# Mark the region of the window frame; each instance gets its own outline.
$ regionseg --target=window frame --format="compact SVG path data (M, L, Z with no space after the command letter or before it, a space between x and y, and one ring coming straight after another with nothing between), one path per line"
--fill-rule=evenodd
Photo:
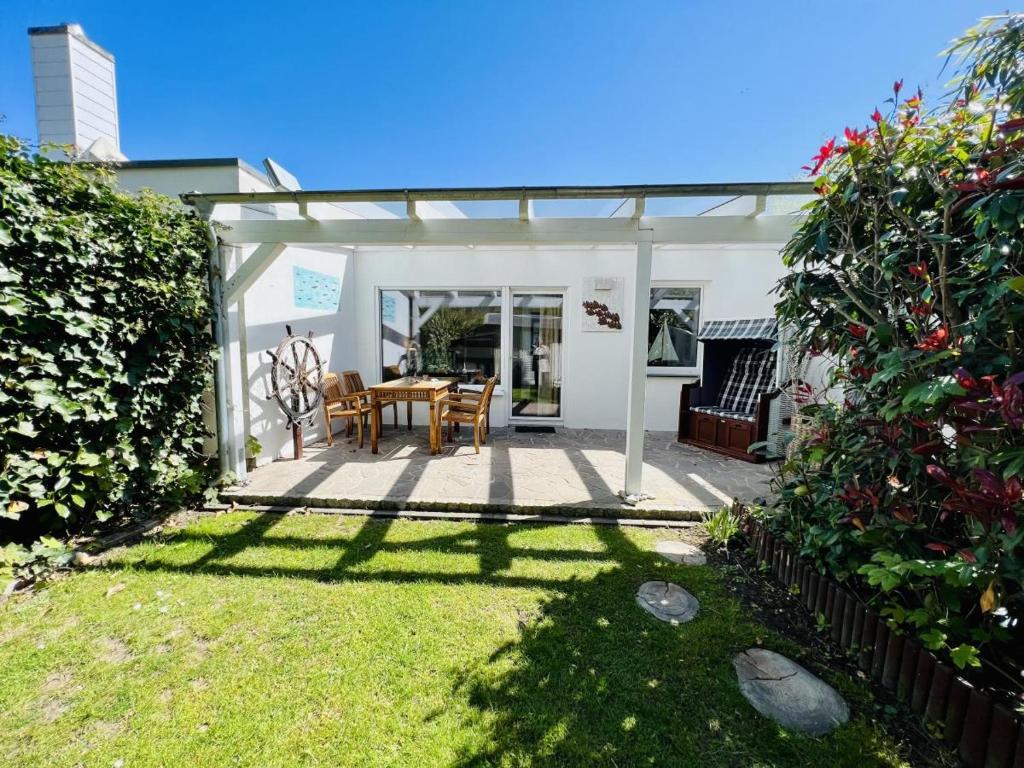
M375 370L375 382L380 383L380 373L383 367L383 332L382 328L383 294L390 291L444 292L453 291L472 293L473 292L498 292L500 322L499 341L499 359L500 363L499 382L494 392L495 396L503 394L502 379L504 374L506 346L504 331L506 323L505 314L506 310L507 290L505 286L484 285L460 286L449 285L431 286L410 286L406 284L375 286L375 349L374 356L376 361Z
M710 282L704 281L659 280L651 280L650 291L661 288L695 288L699 290L699 299L697 315L697 326L698 332L705 317L705 304L707 300ZM698 341L697 346L696 362L695 366L647 366L647 377L667 377L671 378L700 376L703 368L703 345Z

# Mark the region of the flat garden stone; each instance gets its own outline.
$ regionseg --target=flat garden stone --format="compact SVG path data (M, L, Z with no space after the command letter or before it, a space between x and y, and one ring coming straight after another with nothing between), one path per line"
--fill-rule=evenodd
M698 600L686 590L675 584L662 581L649 581L640 586L636 595L637 604L659 619L674 624L680 624L691 620L697 615L700 606Z
M849 719L848 706L842 697L830 686L798 664L779 654L765 649L751 648L734 656L733 663L738 676L740 689L744 696L757 711L789 729L799 730L814 736L825 735Z
M655 551L672 562L689 565L706 565L706 555L697 547L682 541L668 540L658 542L655 547Z

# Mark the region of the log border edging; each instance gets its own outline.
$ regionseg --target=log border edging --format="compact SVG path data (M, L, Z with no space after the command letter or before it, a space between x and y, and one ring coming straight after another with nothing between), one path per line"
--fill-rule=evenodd
M857 654L857 666L890 691L913 712L938 724L947 745L956 750L967 768L1024 768L1024 719L977 688L914 638L892 632L877 612L829 576L821 573L795 550L772 534L757 520L750 521L749 545L756 562L766 565L775 578L787 589L795 585L800 589L798 600L812 615L823 614L829 620L831 640L843 650Z

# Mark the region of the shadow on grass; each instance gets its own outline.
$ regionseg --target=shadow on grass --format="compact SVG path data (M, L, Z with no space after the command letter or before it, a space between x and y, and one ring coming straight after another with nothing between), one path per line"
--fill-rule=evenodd
M544 765L673 766L868 766L893 764L882 736L857 723L823 740L785 732L756 713L740 695L731 661L732 654L759 642L772 643L764 631L742 615L740 606L726 596L718 575L712 569L670 565L652 553L639 549L619 528L595 528L616 566L589 580L574 581L545 603L539 616L521 628L520 638L496 651L485 666L467 672L454 688L454 695L466 698L486 725L490 738L485 745L460 755L459 767ZM673 626L654 619L636 605L635 590L643 581L668 579L681 584L702 600L701 614L686 625Z
M496 650L486 662L462 671L453 684L452 697L469 705L466 728L478 735L453 764L461 767L542 765L579 766L855 766L890 765L882 737L862 723L852 723L827 739L812 739L785 732L756 713L740 696L731 660L733 653L760 642L774 642L726 594L716 570L672 565L652 552L640 549L622 530L609 526L592 527L604 550L515 546L508 525L477 525L466 531L405 541L388 539L394 521L367 519L355 533L305 537L274 530L280 516L267 513L228 533L180 531L171 540L202 540L212 545L204 555L189 562L173 562L173 553L117 564L143 570L226 576L306 578L321 583L359 582L465 584L543 588L551 592L538 614L520 617L520 637ZM674 626L655 620L635 604L635 589L646 580L672 580L690 591L701 601L701 613L686 625ZM376 554L445 553L480 557L475 572L434 572L414 567L389 569L371 562ZM528 576L505 572L524 558L555 564L577 561L601 566L593 578ZM242 555L248 548L263 548L270 563L276 550L287 550L292 564L253 564ZM301 564L305 553L337 550L337 557L318 568Z

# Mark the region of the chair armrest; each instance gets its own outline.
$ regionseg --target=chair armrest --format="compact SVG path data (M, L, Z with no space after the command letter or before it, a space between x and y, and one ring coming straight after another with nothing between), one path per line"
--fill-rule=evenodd
M472 391L463 391L459 391L454 393L449 393L448 398L457 402L465 399L478 401L483 398L483 393Z
M329 409L339 405L344 406L349 403L353 404L356 410L365 405L356 394L348 394L337 398L323 401L324 406Z

